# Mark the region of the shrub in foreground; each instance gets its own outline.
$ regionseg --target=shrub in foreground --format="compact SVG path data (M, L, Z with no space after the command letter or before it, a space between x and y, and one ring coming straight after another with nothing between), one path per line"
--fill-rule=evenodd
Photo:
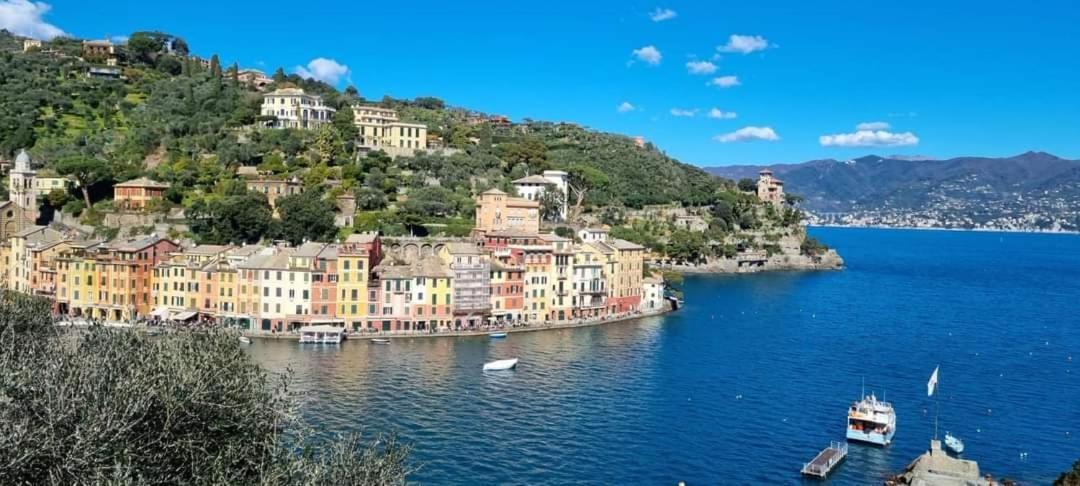
M222 332L176 331L157 338L135 332L94 327L84 331L59 331L52 325L47 301L5 291L0 298L0 476L5 484L334 484L373 485L405 483L407 449L391 437L368 443L353 435L330 441L316 441L311 430L298 418L296 398L289 393L287 377L277 378L266 373L241 350L235 335Z

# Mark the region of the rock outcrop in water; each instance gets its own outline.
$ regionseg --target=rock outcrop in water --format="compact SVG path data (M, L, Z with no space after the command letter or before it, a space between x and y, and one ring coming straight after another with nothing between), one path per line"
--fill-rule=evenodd
M978 463L974 461L955 458L948 455L941 447L941 442L937 440L932 440L930 448L927 452L921 455L906 468L905 472L888 480L885 484L889 486L1008 486L1013 482L1006 480L999 482L993 479L990 475L980 476Z

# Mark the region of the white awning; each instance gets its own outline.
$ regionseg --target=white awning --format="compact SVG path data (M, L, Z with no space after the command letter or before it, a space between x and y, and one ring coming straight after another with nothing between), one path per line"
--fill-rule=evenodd
M170 309L162 307L151 312L152 316L160 318L167 318L170 313Z
M171 316L171 320L182 321L186 321L194 317L198 313L194 311L185 311L176 313Z

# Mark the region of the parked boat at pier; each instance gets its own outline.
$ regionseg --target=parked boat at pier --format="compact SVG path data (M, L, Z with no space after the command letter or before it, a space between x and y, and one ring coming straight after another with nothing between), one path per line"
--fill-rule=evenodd
M848 412L848 424L846 436L848 440L883 446L889 445L895 432L896 424L896 416L891 403L877 400L876 396L872 393L857 402L853 403Z
M489 338L503 338L507 337L507 332L494 332L496 333L492 333L488 334Z
M380 345L390 344L390 339L386 338L374 338L370 340L372 344L382 344Z
M308 326L301 329L300 343L323 344L340 344L345 338L345 332L343 328L335 326L325 325L316 325L314 326Z

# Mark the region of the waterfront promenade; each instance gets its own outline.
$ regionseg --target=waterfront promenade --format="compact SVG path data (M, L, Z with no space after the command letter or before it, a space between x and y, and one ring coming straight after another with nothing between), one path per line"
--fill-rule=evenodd
M660 315L673 312L668 304L663 309L630 312L606 316L596 319L579 319L560 322L550 321L509 325L487 325L464 329L392 331L375 330L359 332L346 331L347 338L353 340L367 340L375 338L422 338L476 336L481 336L496 332L517 333L586 327L621 322L638 318ZM197 324L193 326L175 325L158 326L141 323L134 324L116 321L91 321L84 319L58 320L57 326L85 327L95 323L108 327L132 329L146 331L157 329L200 327L211 328L220 326ZM282 340L299 340L300 331L276 332L257 330L240 330L241 335L252 338Z
M580 319L561 322L554 322L550 321L515 325L498 325L482 326L466 329L390 331L347 332L346 337L351 340L366 340L374 338L420 338L482 336L495 332L517 333L576 328L621 322L638 318L660 315L673 311L669 306L659 310L637 311L607 316L597 319ZM253 338L266 339L298 340L301 333L297 331L287 332L273 332L257 330L243 330L242 335Z

